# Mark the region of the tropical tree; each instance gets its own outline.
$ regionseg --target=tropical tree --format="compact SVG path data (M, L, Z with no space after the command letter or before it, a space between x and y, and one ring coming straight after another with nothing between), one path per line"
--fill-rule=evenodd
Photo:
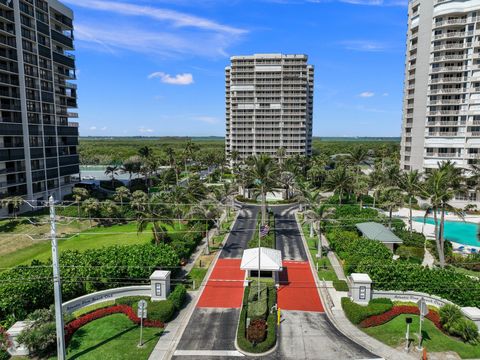
M2 200L1 201L2 206L12 207L11 208L13 213L14 219L17 219L17 214L20 209L21 206L24 202L23 198L19 196L11 196L13 197L9 197Z
M118 215L119 209L117 205L113 201L106 199L108 200L104 200L101 204L101 207L104 213L110 218L116 217Z
M308 209L318 204L320 200L320 190L315 190L306 182L300 180L296 182L295 187L294 199L299 203L300 207L300 211L303 211L304 207ZM312 229L311 232L312 234Z
M286 200L289 200L292 194L292 191L294 187L296 182L296 178L294 174L290 172L284 171L285 172L281 172L279 181L280 183L283 187L285 191L285 196Z
M320 258L322 257L322 236L321 229L322 223L329 215L333 213L334 208L328 206L324 204L316 204L309 209L305 213L305 222L311 226L316 228L318 238L317 247L317 257Z
M74 200L74 201L77 205L78 215L79 218L80 216L80 206L81 202L89 197L89 193L87 189L79 187L74 187L72 192L73 192L72 196Z
M141 212L146 210L149 201L148 196L146 193L140 190L137 190L132 193L132 197L130 203L131 207L137 211L137 212Z
M154 237L155 244L159 244L166 241L168 230L168 226L173 224L171 219L172 215L171 208L165 204L162 197L158 194L153 194L147 206L137 213L137 232L142 233L151 225L152 232Z
M178 185L179 177L177 164L176 166L176 155L175 150L171 147L167 147L165 151L167 156L168 161L170 168L174 170L175 171L176 181L176 185Z
M125 200L129 200L131 197L131 193L129 189L123 186L119 187L115 190L115 192L114 197L115 201L120 202L120 205L123 212L123 201Z
M89 218L90 226L92 226L92 217L97 214L100 208L100 204L98 200L94 198L89 198L85 200L84 200L82 204L83 209L87 214Z
M378 197L379 194L384 187L385 185L385 175L378 164L376 164L373 171L368 175L368 183L369 187L373 192L373 208L374 206L375 208Z
M137 174L140 173L141 165L142 165L142 161L140 157L136 155L129 157L128 159L124 161L120 169L121 173L125 174L128 173L129 175L129 187L131 187L131 182L133 175L133 174Z
M286 149L283 147L279 147L276 151L276 155L280 169L281 168L283 167L283 163L286 156Z
M237 189L236 188L233 184L224 182L222 187L216 187L213 194L214 194L216 201L217 201L221 204L227 204L231 199L231 206L226 205L228 210L227 213L227 221L230 214L230 213L233 208L233 202L234 198L233 195L237 193Z
M143 146L145 147L141 147L138 151L138 153L143 159L147 159L153 156L153 152L151 148L147 146Z
M194 143L190 140L189 140L185 143L184 152L184 161L185 171L188 177L189 172L188 171L188 160L189 162L192 158L193 160L193 155L196 149L196 147Z
M112 184L112 188L114 187L115 181L115 176L117 176L120 169L121 168L117 165L110 165L106 167L105 174L106 176L110 176L111 178Z
M389 215L389 228L392 229L392 223L393 211L399 210L397 209L404 205L404 197L402 192L400 188L396 187L387 187L382 191L380 195L381 203L382 207L388 211Z
M342 204L343 195L351 193L352 187L353 177L351 173L348 168L344 166L340 166L329 172L325 181L325 185L326 189L333 192L338 194L339 198L339 204Z
M419 193L422 198L429 200L430 205L426 211L425 218L433 211L435 227L435 240L441 268L445 267L445 244L444 233L445 211L451 211L463 217L463 212L459 211L449 203L454 198L457 193L462 192L466 190L463 181L461 169L455 167L451 161L438 163L438 168L432 170L427 173L425 181L419 188ZM440 213L440 219L438 219L438 213Z
M353 166L355 170L355 174L356 180L355 178L356 185L358 182L360 177L361 169L361 165L367 160L368 156L368 152L364 147L358 146L357 145L349 154L349 159L352 166Z
M265 225L267 216L267 208L266 197L267 193L273 191L273 190L277 184L278 172L278 168L275 162L271 157L263 154L259 156L253 156L248 160L247 177L256 189L255 195L261 197L262 207L261 226Z
M412 203L416 196L419 195L419 187L421 183L421 175L418 170L411 170L413 171L403 172L398 180L398 184L401 190L405 193L408 198L409 214L409 228L411 234L413 231L413 222L412 207Z
M207 255L210 254L209 225L208 227L210 221L213 221L218 228L220 229L219 220L221 213L221 207L217 204L208 200L203 200L191 208L188 214L190 216L197 216L200 218L199 221L205 221L205 225L206 247L206 251Z
M355 194L356 200L359 205L359 208L362 209L363 205L363 196L368 193L369 188L368 179L366 176L360 176L356 181L353 187L353 193Z

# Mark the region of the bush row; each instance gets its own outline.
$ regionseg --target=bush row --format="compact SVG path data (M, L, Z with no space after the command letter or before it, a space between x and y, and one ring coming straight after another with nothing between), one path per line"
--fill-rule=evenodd
M349 291L349 288L347 282L343 280L335 280L333 281L333 285L335 289L335 290L339 291L343 291L344 292Z
M344 311L347 318L354 324L359 324L366 319L372 316L382 314L392 309L393 303L388 299L375 299L371 300L367 306L363 306L355 303L349 298L345 297L341 299L342 307Z
M84 252L74 251L61 251L60 262L62 280L62 294L65 301L93 292L109 288L113 288L134 283L142 283L151 276L152 271L159 267L176 267L179 263L179 258L171 247L163 244L158 246L148 245L114 246L88 250ZM53 286L51 261L42 262L34 260L29 266L19 266L0 274L0 318L7 318L11 321L25 318L27 314L37 309L48 308L53 302Z
M110 315L118 313L122 313L128 316L131 321L137 324L141 323L140 322L140 318L137 317L132 307L125 305L115 305L110 307L97 310L82 316L68 323L65 327L65 336L67 343L76 331L83 326L90 322L104 317ZM154 327L163 328L165 324L161 321L155 320L147 320L149 319L143 321L143 325L147 327Z
M373 315L363 320L360 324L361 327L365 328L374 326L378 326L386 323L390 321L394 318L402 314L408 314L419 315L419 308L416 306L399 305L401 306L395 306L391 309L381 314L377 315ZM442 326L440 322L440 318L439 313L430 309L429 313L426 316L426 318L433 322L438 329L442 330Z

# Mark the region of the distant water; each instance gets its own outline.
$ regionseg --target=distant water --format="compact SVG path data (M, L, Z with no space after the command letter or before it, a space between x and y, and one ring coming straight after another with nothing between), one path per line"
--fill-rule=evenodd
M458 221L445 221L445 239L468 246L473 246L480 247L480 242L477 235L479 228L478 224L474 223ZM436 225L434 219L429 217L424 221L428 224ZM423 223L425 218L421 217L416 217L412 219L417 222Z

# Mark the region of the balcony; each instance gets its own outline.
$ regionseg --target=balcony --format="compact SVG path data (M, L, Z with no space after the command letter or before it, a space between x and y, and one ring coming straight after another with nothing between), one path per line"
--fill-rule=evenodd
M450 19L442 21L436 22L435 21L433 26L434 28L443 26L452 25L462 25L467 23L467 19L465 18L460 18L456 19ZM436 3L437 4L447 1L449 0L437 0Z
M429 106L444 105L461 105L466 103L466 100L464 99L450 99L446 100L440 99L442 100L432 100L429 102Z
M471 36L473 35L473 31L469 31L465 32L451 32L435 35L434 36L434 40L437 40L451 38L457 38L467 36Z
M480 137L480 131L476 131L472 132L468 132L467 135L469 137Z
M431 73L446 72L452 72L467 71L468 69L468 67L456 66L449 66L445 67L444 66L440 67L436 67L431 69Z
M66 46L70 49L72 49L74 48L73 43L73 39L63 34L52 29L51 32L51 36L53 40L58 42Z
M429 82L429 83L433 84L450 83L455 83L466 82L468 81L468 77L445 77L441 78L430 79Z

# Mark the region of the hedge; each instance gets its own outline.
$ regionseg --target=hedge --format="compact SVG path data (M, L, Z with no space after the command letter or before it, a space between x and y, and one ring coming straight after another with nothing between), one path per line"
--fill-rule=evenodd
M179 259L174 250L168 245L146 245L113 246L96 249L90 249L83 252L67 250L60 253L60 264L62 279L62 290L63 300L66 301L89 293L134 283L141 284L145 282L137 279L148 279L152 272L159 267L176 267L179 263ZM47 308L54 302L51 261L43 262L35 260L28 266L18 266L0 274L0 319L6 318L13 315L17 320L25 318L27 314L37 309Z
M254 345L247 340L246 335L246 328L247 312L249 293L252 289L250 287L246 287L245 289L242 309L240 315L239 323L237 331L237 344L244 351L252 353L263 353L274 347L277 337L276 312L270 313L267 318L267 335L265 340L261 343ZM271 309L276 303L276 298L277 296L275 287L270 287L268 290L268 309Z
M361 323L364 320L374 315L379 315L384 313L388 311L393 308L393 303L389 299L385 299L381 302L377 300L378 301L370 301L367 306L364 306L354 303L350 298L344 297L341 300L342 307L344 311L347 318L353 323L357 325Z
M176 309L172 301L168 300L164 300L156 301L147 300L147 313L148 317L146 318L156 321L160 321L166 323L172 319ZM132 308L136 313L138 309L138 302L132 305Z
M334 280L333 283L334 288L338 291L349 291L349 288L347 282L343 280Z
M181 284L177 285L176 285L174 290L172 291L168 297L168 300L171 301L177 311L181 309L185 301L187 292L185 286Z

